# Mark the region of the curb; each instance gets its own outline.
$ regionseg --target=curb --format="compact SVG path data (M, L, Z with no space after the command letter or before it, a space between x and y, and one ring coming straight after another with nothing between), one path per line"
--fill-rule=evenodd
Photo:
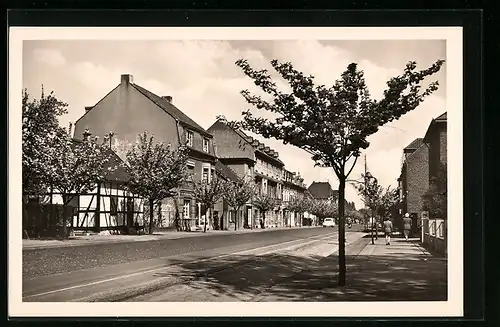
M38 250L56 248L65 248L83 246L103 244L117 244L141 242L147 242L167 240L173 240L186 238L209 237L207 236L235 235L256 233L272 232L286 230L294 230L305 229L320 228L320 226L306 226L302 227L293 227L260 229L251 229L247 231L225 231L220 233L216 232L202 233L204 232L192 232L192 234L174 235L157 235L153 238L145 239L130 239L102 240L96 239L92 240L86 239L81 240L83 243L75 243L71 244L67 243L55 244L22 245L22 250ZM174 234L177 232L171 232Z

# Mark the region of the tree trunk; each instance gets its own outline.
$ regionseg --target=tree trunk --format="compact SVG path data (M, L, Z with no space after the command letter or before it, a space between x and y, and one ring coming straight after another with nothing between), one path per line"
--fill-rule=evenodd
M63 205L62 212L63 210L62 217L62 237L65 238L66 238L68 234L67 229L67 225L66 214L69 202L72 200L73 196L63 195L62 194Z
M206 209L205 208L204 221L204 233L206 233L207 223L207 215L209 208L208 210L208 205Z
M339 207L338 205L339 213L339 232L338 236L339 246L339 265L338 286L345 286L346 282L346 271L345 242L345 209L344 205L345 191L345 186L346 178L343 176L339 178Z
M26 221L27 222L29 221L28 216L28 210L27 206L29 202L29 196L23 194L22 197L23 203L22 201L23 211L23 216L22 220L23 224L22 223L23 231L28 240L30 239L28 233L26 229L27 225L27 224L23 223Z
M374 217L373 210L372 210L371 227L371 240L373 246L374 244L374 223L375 219Z
M238 226L238 214L240 210L240 206L235 212L235 223L234 221L235 227L235 231L237 230Z
M262 211L261 227L263 229L265 229L265 217L266 219L265 215L265 211Z
M154 204L152 199L149 199L149 209L150 213L149 228L149 232L148 230L149 235L151 235L153 234L153 230L154 214Z

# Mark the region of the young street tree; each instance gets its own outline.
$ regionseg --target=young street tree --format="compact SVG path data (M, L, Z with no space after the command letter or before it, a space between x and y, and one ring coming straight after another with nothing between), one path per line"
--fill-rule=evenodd
M225 192L226 182L222 179L214 175L210 181L205 180L194 182L193 194L195 199L199 203L204 207L204 232L206 232L207 226L207 213L213 206L217 202L222 198Z
M338 210L337 203L331 201L325 200L314 200L312 207L312 213L316 216L321 219L328 218L334 218L338 217Z
M154 206L166 198L173 197L177 194L178 189L186 179L186 172L187 152L185 146L180 146L176 149L172 149L172 146L160 142L156 143L153 136L149 136L146 131L138 136L137 143L127 152L126 156L130 177L127 183L127 187L131 192L147 199L149 206L149 234L153 234L154 218Z
M272 101L267 101L256 95L252 95L247 89L241 92L246 101L259 109L264 109L278 115L275 121L253 116L249 110L243 112L243 121L234 123L234 125L261 135L267 138L271 137L296 146L309 152L317 166L332 167L339 181L339 270L338 285L345 285L345 234L344 205L346 180L355 165L361 149L365 149L370 145L366 138L378 131L379 127L398 118L417 107L424 99L438 88L438 82L431 83L425 90L421 91L420 83L427 77L439 71L444 61L439 60L429 68L420 71L416 70L416 62L409 62L401 75L391 78L387 83L388 87L381 100L375 100L370 97L363 75L363 71L359 70L356 63L349 64L346 70L332 86L315 85L313 76L307 76L293 68L292 63L281 63L277 60L272 60L271 65L289 85L292 91L288 93L278 90L277 85L272 79L267 70L254 70L246 60L241 59L235 62L250 79L266 93L272 97Z
M261 219L260 224L262 229L264 229L265 228L266 212L273 209L280 204L280 200L270 195L263 193L258 193L254 195L253 200L253 204L259 211L261 215Z
M308 195L300 195L300 196L292 198L287 204L287 206L286 206L289 211L294 212L299 215L298 216L301 221L302 220L301 216L302 216L304 212L311 211L313 203L311 199ZM299 224L302 225L302 222Z
M93 138L88 130L86 131L81 141L73 139L65 130L63 130L55 136L50 143L52 148L51 153L52 157L50 163L46 168L45 172L47 182L51 189L61 194L63 202L63 236L67 237L67 224L66 220L67 208L71 200L80 194L88 192L94 189L98 183L103 182L108 174L114 171L115 167L108 164L111 157L111 153L108 147L97 142L97 137Z
M383 219L389 216L393 206L399 202L399 189L394 189L389 186L384 190L383 190L381 195L380 198L379 205L377 211L378 215Z
M31 99L27 89L23 90L22 97L22 180L23 198L27 199L28 196L38 196L46 194L49 188L46 173L54 154L52 154L53 147L52 144L63 132L58 123L58 117L67 113L67 104L57 99L52 92L46 95L42 86L40 99Z
M378 180L369 173L365 174L361 174L361 178L364 182L360 184L355 184L353 185L356 189L361 197L366 207L370 210L371 222L371 236L372 244L374 244L374 229L377 230L375 237L377 240L378 238L377 219L376 219L382 195L383 190L381 185L379 185Z
M226 182L225 191L223 196L226 201L232 207L235 212L235 216L234 227L236 231L238 227L238 221L239 219L238 214L240 211L241 207L245 205L252 197L255 191L253 183L245 181L238 183L231 181Z

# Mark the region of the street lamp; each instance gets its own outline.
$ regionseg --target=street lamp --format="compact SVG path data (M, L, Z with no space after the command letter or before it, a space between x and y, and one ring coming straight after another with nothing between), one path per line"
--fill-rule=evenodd
M109 137L109 145L111 149L112 143L112 139L115 134L116 133L114 133L111 131L110 131L107 136Z

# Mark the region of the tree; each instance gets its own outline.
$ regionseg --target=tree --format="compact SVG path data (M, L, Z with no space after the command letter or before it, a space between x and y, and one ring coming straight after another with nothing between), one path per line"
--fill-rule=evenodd
M445 164L441 164L439 168L438 175L430 178L430 184L428 189L423 196L423 209L429 212L429 216L433 218L441 218L445 219L447 216L447 168Z
M312 213L316 216L322 220L325 218L334 218L338 217L338 211L337 204L338 203L327 200L314 200L313 202L312 209Z
M270 61L272 66L291 88L291 93L279 91L267 70L254 70L245 59L241 59L235 62L250 79L263 91L272 97L270 102L244 89L241 93L245 100L254 107L272 112L279 117L273 120L253 116L249 110L243 112L243 120L232 124L268 138L272 137L303 149L310 153L317 166L332 167L339 181L339 276L338 281L339 285L345 285L345 234L344 205L346 180L354 167L361 150L370 146L367 137L377 132L379 127L398 118L417 107L424 99L438 88L438 82L433 82L421 93L420 84L426 77L439 71L444 61L439 60L429 68L420 71L416 70L416 62L409 62L401 75L391 78L387 83L388 87L381 100L375 100L370 97L363 75L363 71L358 70L356 62L349 64L347 69L331 87L315 85L313 76L306 76L302 72L295 70L291 63L281 63L277 60Z
M362 213L358 210L355 210L350 213L351 217L354 221L356 223L360 222L362 221L364 217Z
M65 130L60 130L51 140L49 144L52 148L51 153L52 157L49 164L46 168L45 175L46 180L51 189L60 193L63 201L63 236L67 235L67 227L66 216L67 208L71 200L83 193L89 192L95 188L97 184L105 181L107 175L113 171L116 167L108 164L111 157L111 152L107 146L97 143L97 137L92 138L90 132L86 130L82 141L73 139Z
M52 143L57 137L61 136L63 132L58 122L58 117L67 113L67 104L57 99L52 91L46 96L42 85L40 100L31 99L27 89L24 89L22 93L22 178L23 198L27 199L27 196L34 195L42 195L46 194L49 187L46 174L52 158L54 157Z
M224 198L227 202L235 211L236 215L234 225L236 231L238 227L238 214L240 211L241 207L245 205L252 197L255 191L255 187L253 183L245 181L238 183L239 182L228 181L225 187Z
M311 211L313 202L310 196L306 194L302 195L300 195L296 197L292 197L292 199L288 202L286 208L290 211L297 213L301 216L304 212Z
M173 197L177 194L179 188L186 179L186 174L187 152L186 147L180 146L174 150L170 144L167 145L161 142L154 142L154 136L149 136L146 131L138 136L137 140L133 147L127 152L126 157L130 175L126 185L131 192L147 199L149 204L149 234L153 234L154 216L154 205L160 203L163 199Z
M262 216L260 224L261 224L261 228L265 229L265 221L266 217L265 215L267 211L272 210L277 206L280 204L280 200L268 194L262 193L256 193L254 196L253 201L253 205L258 209Z
M204 209L204 232L206 232L207 224L207 214L210 208L212 208L214 204L222 198L225 193L226 182L222 179L216 176L213 176L210 181L206 180L198 181L194 183L193 194L197 202L201 204Z
M358 184L353 185L356 189L361 197L366 207L370 210L371 220L371 236L372 244L374 244L374 228L376 231L375 238L378 239L377 216L377 212L380 205L380 202L383 190L381 185L378 184L378 180L369 173L365 174L361 174L361 179L365 182Z
M394 189L389 186L382 192L377 210L378 215L383 219L384 219L390 215L391 210L393 206L399 203L399 189Z

